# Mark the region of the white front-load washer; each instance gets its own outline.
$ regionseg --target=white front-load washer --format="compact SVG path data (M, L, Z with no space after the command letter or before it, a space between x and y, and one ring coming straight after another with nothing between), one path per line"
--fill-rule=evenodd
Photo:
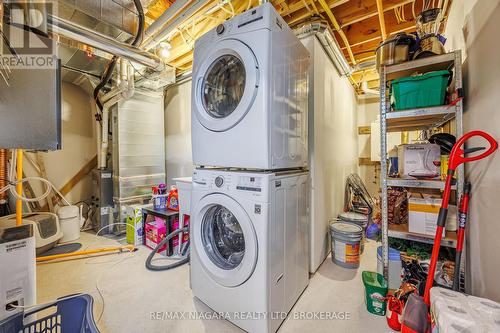
M193 172L191 231L192 239L191 264L191 287L195 296L217 313L248 332L275 332L279 327L292 307L308 284L309 275L308 270L308 222L307 211L308 176L306 172L261 173L238 171L225 171L213 169L198 169Z
M305 167L307 163L307 121L309 53L270 3L265 3L225 22L201 37L195 42L192 79L192 149L194 165L201 166L232 167L236 168L270 170Z

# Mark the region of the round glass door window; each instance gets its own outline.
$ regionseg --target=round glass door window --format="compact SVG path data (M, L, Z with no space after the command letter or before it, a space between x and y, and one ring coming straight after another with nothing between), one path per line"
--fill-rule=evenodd
M203 245L207 254L214 264L220 268L226 270L231 270L237 267L243 259L245 251L245 241L242 229L237 219L230 210L220 205L215 205L208 210L205 215L203 220L201 233Z
M224 118L231 114L236 108L243 97L245 86L245 67L241 60L236 56L227 54L218 58L212 63L207 71L203 80L202 93L202 98L203 106L210 116L217 118Z

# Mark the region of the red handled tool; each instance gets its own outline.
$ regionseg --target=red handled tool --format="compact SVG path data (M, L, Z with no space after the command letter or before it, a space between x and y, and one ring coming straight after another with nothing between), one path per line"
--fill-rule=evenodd
M459 212L459 225L457 237L457 242L455 263L454 272L453 290L458 291L460 282L460 268L461 258L463 247L465 235L465 230L467 222L468 216L468 211L470 198L471 184L470 182L465 182L464 189L460 203Z
M494 138L482 131L471 131L460 138L455 144L450 154L448 169L445 186L443 194L442 203L438 214L437 227L434 241L425 289L424 298L425 303L429 306L430 304L430 290L433 286L434 278L441 242L443 230L446 222L453 178L455 171L460 164L474 161L482 159L492 154L497 149L498 145ZM484 152L478 155L467 157L465 155L486 149L486 147L462 148L466 141L474 137L483 137L491 146Z
M408 300L405 307L401 329L401 333L425 333L430 332L430 318L429 314L430 298L430 290L433 286L434 278L443 231L446 222L452 183L455 171L460 164L482 159L490 155L497 149L498 145L496 141L487 133L480 131L471 131L460 138L455 144L450 154L448 169L441 207L438 215L437 226L424 294L423 298L414 294ZM486 149L486 147L466 148L462 149L463 144L473 137L481 137L487 140L490 146L486 151L481 154L469 157L465 157L465 155ZM462 237L459 230L459 239ZM460 245L463 246L463 239ZM461 201L464 204L465 199Z

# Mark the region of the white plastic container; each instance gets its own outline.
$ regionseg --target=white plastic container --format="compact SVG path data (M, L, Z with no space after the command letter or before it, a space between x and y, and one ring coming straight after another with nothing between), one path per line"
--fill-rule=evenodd
M190 215L190 202L192 186L192 177L182 177L178 178L174 178L173 180L176 181L176 185L178 189L179 195L179 205L180 213L186 215Z
M63 236L59 242L68 242L76 240L80 238L81 216L81 209L77 206L64 206L59 208L58 213L59 220L63 234Z
M5 319L18 313L23 311L23 306L33 306L36 302L36 280L35 239L33 235L33 225L28 224L23 225L10 228L0 228L0 268L0 299L0 322ZM18 305L22 307L12 307L12 305Z
M388 285L389 289L394 290L399 289L401 285L402 265L400 252L393 248L389 248L389 260ZM382 247L380 245L377 250L377 272L383 275Z

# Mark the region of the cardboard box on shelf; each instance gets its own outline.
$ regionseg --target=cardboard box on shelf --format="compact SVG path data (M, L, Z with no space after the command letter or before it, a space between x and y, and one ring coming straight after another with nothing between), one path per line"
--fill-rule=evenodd
M415 196L409 198L409 232L427 235L434 236L436 232L438 215L442 199L439 197L434 196L414 197ZM446 225L446 230L456 230L456 206L450 205ZM445 230L443 230L443 238L445 235Z
M421 144L405 144L398 146L398 170L401 178L412 179L440 179L440 172L441 154L439 145L427 143Z

